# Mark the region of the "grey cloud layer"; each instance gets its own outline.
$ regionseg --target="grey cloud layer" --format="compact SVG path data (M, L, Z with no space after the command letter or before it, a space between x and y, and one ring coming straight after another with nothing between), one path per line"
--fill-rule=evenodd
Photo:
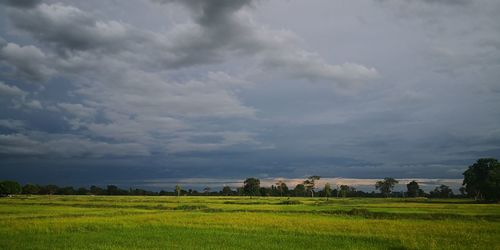
M21 158L34 157L42 160L76 158L86 160L126 158L135 164L149 166L152 172L181 175L210 173L295 176L336 172L343 175L379 176L384 174L450 177L456 178L464 162L483 156L498 156L500 152L499 111L493 108L499 105L500 30L495 13L500 5L493 1L369 1L345 4L334 1L305 2L235 0L153 0L129 1L114 7L131 16L155 9L159 14L150 20L160 20L149 27L119 18L115 12L102 7L110 3L105 1L78 2L69 0L57 1L3 1L5 30L0 30L0 111L0 156L26 163ZM178 19L170 19L172 9L179 8ZM129 20L148 19L144 16Z

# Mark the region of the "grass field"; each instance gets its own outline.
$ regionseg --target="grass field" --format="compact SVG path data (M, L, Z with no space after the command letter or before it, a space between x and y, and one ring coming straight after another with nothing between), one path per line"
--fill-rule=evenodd
M288 200L284 198L208 197L70 196L21 196L0 199L0 249L291 249L500 249L500 204L475 204L466 200L386 199L373 199L367 198L351 199L295 198Z

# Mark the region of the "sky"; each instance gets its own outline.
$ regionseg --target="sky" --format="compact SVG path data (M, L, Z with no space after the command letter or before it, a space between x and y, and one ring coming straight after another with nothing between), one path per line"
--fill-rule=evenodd
M293 182L311 175L318 175L334 181L358 185L388 176L404 180L417 179L431 184L450 183L459 184L463 171L480 157L500 157L500 0L364 0L356 1L320 0L0 0L0 178L43 184L75 185L110 184L156 188L169 187L177 183L189 185L219 185L239 182L246 177L257 177L269 182L279 178Z

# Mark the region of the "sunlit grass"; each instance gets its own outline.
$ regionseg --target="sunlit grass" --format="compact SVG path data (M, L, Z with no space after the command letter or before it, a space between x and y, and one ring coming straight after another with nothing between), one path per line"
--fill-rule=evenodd
M291 198L301 204L282 204L286 198L210 197L166 197L54 196L0 198L0 249L173 249L232 249L236 248L291 249L311 248L318 249L500 249L500 206L496 204L475 204L465 200L377 199L349 199Z

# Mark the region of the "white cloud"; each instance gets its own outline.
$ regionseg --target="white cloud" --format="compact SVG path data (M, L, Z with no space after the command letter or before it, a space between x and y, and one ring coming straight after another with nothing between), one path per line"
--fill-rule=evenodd
M43 106L40 101L36 100L30 100L32 101L27 101L23 103L24 106L32 109L43 109Z
M36 47L31 45L25 46L20 46L14 43L9 43L4 46L0 48L0 62L2 62L8 66L13 68L22 75L20 76L26 77L31 80L42 80L46 79L55 72L50 68L46 66L47 59L44 53L40 49Z

